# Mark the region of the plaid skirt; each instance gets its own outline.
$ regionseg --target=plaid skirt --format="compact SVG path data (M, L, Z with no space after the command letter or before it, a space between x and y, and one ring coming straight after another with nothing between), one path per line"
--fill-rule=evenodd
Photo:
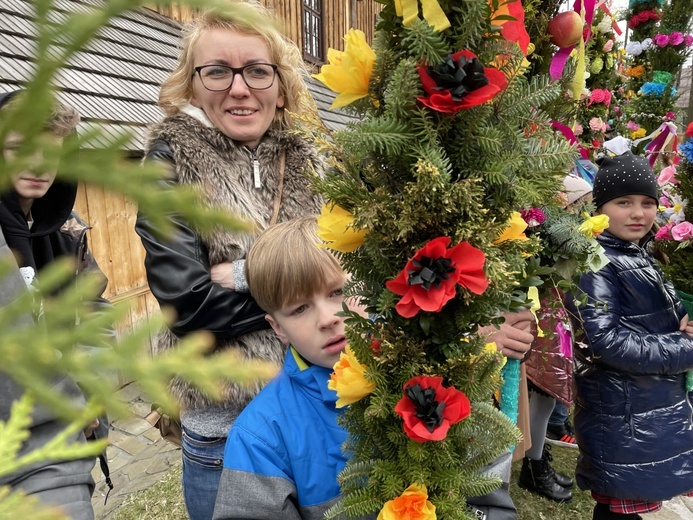
M662 507L662 502L654 502L626 499L620 499L598 494L599 493L592 492L592 498L599 503L605 504L609 506L610 511L619 514L634 514L647 513L659 511ZM681 496L686 496L693 497L693 491L692 491Z

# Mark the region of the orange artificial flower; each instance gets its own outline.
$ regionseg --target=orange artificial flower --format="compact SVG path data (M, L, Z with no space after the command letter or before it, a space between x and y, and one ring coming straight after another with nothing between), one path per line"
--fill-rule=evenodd
M385 503L376 520L436 520L435 506L428 500L427 488L424 485L412 484L398 497Z

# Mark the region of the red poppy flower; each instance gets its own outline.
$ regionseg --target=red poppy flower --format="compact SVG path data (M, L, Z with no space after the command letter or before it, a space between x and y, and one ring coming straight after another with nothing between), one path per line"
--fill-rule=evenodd
M450 237L439 237L430 241L414 255L394 280L386 282L386 287L392 292L402 297L395 307L397 311L403 318L412 318L421 310L438 313L446 303L456 295L456 284L462 285L475 294L482 294L488 286L489 282L483 270L485 259L484 253L467 242L463 242L449 249Z
M442 387L442 377L436 376L416 376L408 381L403 387L404 395L395 407L395 411L402 417L404 430L408 437L417 442L439 441L445 438L451 425L458 423L470 415L471 411L471 403L465 394L453 387Z
M416 98L428 108L444 113L455 113L461 110L468 109L490 100L507 87L507 81L504 74L497 69L485 67L479 62L475 54L467 50L462 50L448 57L445 62L434 67L426 66L420 67L418 71L424 90L428 96Z

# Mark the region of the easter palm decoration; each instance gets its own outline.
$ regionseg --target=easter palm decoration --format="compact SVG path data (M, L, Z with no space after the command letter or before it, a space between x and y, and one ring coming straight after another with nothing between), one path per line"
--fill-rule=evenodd
M528 41L520 0L503 3L495 0L437 1L386 0L372 48L375 60L351 31L344 52L333 51L318 77L365 117L323 144L331 161L326 177L315 182L327 202L319 227L352 276L350 290L369 304L372 321L353 315L349 319L350 367L357 363L358 378L342 364L331 380L332 389L349 388L342 423L350 433L346 448L354 454L340 477L344 499L330 511L330 516L378 514L384 520L405 509L410 518L471 519L465 497L487 494L501 484L500 478L484 474L481 469L520 440L515 423L493 405L493 395L502 387L504 358L478 329L502 321L500 314L527 306L527 288L542 281L528 269L528 258L536 253L540 242L509 230L515 213L524 208L551 204L576 153L561 135L556 136L542 107L558 99L564 92L546 77L526 77ZM349 76L368 79L367 93L356 88L345 97L345 85L331 80ZM353 238L344 248L339 229ZM340 373L349 375L351 383L340 385ZM353 384L369 385L357 393Z

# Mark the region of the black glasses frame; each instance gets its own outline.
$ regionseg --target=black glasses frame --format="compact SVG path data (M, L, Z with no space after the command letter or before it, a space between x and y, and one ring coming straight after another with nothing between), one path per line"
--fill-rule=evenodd
M217 64L211 64L194 67L194 72L192 76L198 75L203 86L206 89L213 92L222 92L231 88L237 74L240 74L247 87L252 90L265 90L272 87L278 73L278 67L276 64L266 63L251 63L242 67L232 67L227 65ZM232 73L231 81L227 87L223 89L211 89L205 85L204 81L201 75L201 70L211 67L222 67L231 71ZM252 67L259 65L267 66L271 67L274 73L271 84L266 87L260 88L250 86L243 73L246 68Z

